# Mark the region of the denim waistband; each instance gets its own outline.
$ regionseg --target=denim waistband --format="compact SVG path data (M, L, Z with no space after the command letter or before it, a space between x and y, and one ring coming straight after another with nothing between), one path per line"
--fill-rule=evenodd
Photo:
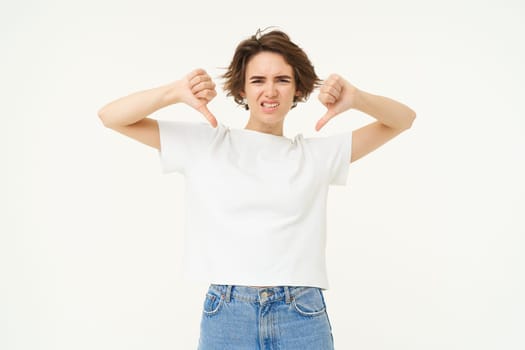
M221 294L224 298L226 302L230 302L232 299L255 303L257 302L262 304L268 302L283 300L288 304L296 297L310 289L320 289L316 287L296 286L255 287L228 285L211 284L210 288Z

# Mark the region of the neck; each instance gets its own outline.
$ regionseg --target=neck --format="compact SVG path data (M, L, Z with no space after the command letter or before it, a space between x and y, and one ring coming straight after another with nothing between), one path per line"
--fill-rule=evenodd
M247 124L246 123L245 129L271 134L278 136L283 136L283 123L275 124L268 124L257 122L254 121L250 119Z

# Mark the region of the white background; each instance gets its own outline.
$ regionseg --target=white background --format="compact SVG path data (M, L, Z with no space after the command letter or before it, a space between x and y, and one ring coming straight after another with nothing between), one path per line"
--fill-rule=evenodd
M111 100L130 93L168 83L201 66L216 78L224 71L238 42L263 27L277 25L307 52L322 78L335 71L363 90L397 99L413 108L418 116L413 128L365 158L352 164L347 187L332 187L329 198L328 255L330 289L325 293L337 349L507 349L525 349L525 315L524 202L524 54L525 13L522 1L345 1L337 2L233 1L16 1L0 4L1 181L0 260L0 349L196 349L205 285L183 280L181 267L184 217L184 178L177 174L161 175L157 151L102 126L96 111ZM309 101L289 113L284 135L291 137L300 132L307 136L325 135L353 129L373 120L354 110L333 119L318 135L313 127L324 112L314 93ZM222 123L242 129L248 115L219 89L219 96L208 105ZM183 104L157 112L155 118L202 121L202 116Z

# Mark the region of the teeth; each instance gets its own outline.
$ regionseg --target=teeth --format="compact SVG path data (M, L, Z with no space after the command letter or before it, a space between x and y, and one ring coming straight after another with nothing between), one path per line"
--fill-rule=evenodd
M276 103L264 103L261 105L265 106L263 107L274 108L278 106L280 104Z

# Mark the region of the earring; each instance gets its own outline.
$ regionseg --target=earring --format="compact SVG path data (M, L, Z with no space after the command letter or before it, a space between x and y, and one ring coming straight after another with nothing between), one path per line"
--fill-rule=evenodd
M248 99L244 98L242 100L242 105L244 106L245 110L249 110L249 106L248 105L247 100Z

